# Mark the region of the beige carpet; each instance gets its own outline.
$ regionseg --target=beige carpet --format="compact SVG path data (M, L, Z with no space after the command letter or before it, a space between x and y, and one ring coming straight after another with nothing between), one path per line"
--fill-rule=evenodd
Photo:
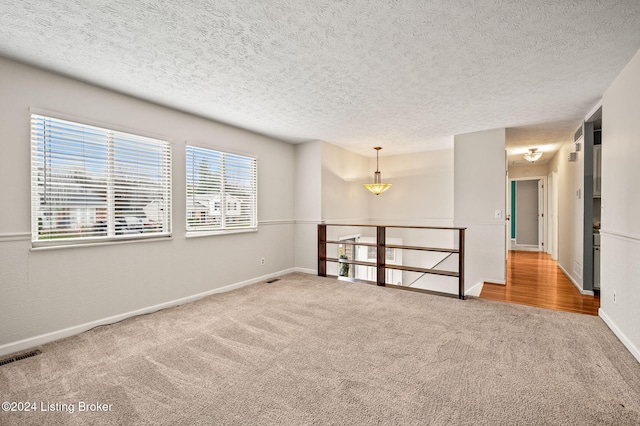
M103 327L41 347L42 354L0 367L0 400L37 403L35 412L0 412L1 425L87 424L214 425L326 424L347 425L429 425L640 425L640 366L599 318L477 299L459 300L291 273L275 283L257 284L190 304ZM106 412L86 411L99 402Z

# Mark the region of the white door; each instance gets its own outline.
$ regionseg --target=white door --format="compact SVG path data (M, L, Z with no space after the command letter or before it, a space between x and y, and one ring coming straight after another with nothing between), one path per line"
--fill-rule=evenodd
M505 281L508 274L507 264L508 260L508 254L510 249L511 243L511 218L513 213L511 211L511 188L512 184L509 178L508 165L507 150L505 150L505 204L504 208L505 230L505 248L504 252L505 256L505 263L504 261L505 273L504 272Z
M541 178L538 182L538 249L540 252L544 252L544 225L545 221L544 214L544 186L543 181Z

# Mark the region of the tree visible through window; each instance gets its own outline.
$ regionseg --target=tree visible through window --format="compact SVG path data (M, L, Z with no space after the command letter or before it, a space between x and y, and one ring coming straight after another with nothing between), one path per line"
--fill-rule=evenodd
M186 151L187 207L187 231L207 231L235 229L257 229L257 160L254 158L187 145Z
M32 169L32 238L33 242L71 240L96 240L127 237L169 235L171 231L171 148L168 142L34 114L31 118Z

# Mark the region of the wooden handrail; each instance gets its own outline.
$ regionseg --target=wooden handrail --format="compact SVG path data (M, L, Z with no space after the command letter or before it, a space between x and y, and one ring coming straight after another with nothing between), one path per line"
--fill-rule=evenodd
M416 226L357 224L332 224L320 223L318 227L318 276L327 276L327 262L333 262L372 267L376 267L376 285L385 286L385 269L391 269L454 277L458 278L458 298L464 300L464 272L465 228L455 227L438 227ZM386 228L442 230L456 231L458 235L458 248L430 247L390 244L386 244ZM453 253L458 253L458 271L449 271L411 266L386 264L386 248L432 252ZM327 240L327 226L368 227L376 227L376 243L347 242L334 240ZM376 247L376 262L369 262L327 257L327 244L346 244L370 247ZM406 287L412 291L420 291L421 289ZM406 288L403 286L393 285L392 288ZM434 292L423 290L429 293Z
M339 226L342 227L376 227L376 228L381 226L385 228L393 228L416 229L444 230L464 230L468 228L464 227L443 227L421 226L413 226L391 225L384 225L362 224L331 224L321 223L320 225L330 226L335 227Z

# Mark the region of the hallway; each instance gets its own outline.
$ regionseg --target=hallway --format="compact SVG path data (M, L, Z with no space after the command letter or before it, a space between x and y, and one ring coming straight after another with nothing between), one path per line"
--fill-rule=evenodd
M501 301L558 310L593 315L597 315L600 302L599 296L592 296L582 295L552 259L549 254L537 252L517 251L509 251L507 266L507 285L485 283L479 298Z

